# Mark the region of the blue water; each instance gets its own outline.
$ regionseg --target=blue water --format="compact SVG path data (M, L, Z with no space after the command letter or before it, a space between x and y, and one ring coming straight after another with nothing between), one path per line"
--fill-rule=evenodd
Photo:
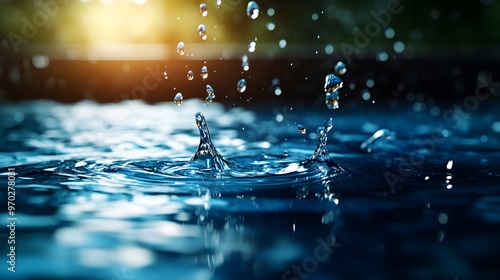
M286 107L252 109L229 107L197 100L187 100L179 107L170 102L151 105L136 101L100 105L90 101L68 104L45 101L0 104L0 163L1 197L7 197L8 168L15 168L16 198L16 273L9 272L6 263L8 231L1 230L2 267L0 279L371 279L494 279L499 273L496 257L500 251L499 111L483 110L451 124L439 116L408 110L384 112L314 109L309 110ZM195 112L202 112L210 130L213 145L219 156L215 169L211 158L200 152L200 131L195 118ZM311 162L318 140L318 129L330 116L333 120L323 155ZM359 146L378 130L387 129L389 138L382 137L363 149ZM8 224L7 199L2 199L0 220ZM297 133L298 124L308 127L305 134Z

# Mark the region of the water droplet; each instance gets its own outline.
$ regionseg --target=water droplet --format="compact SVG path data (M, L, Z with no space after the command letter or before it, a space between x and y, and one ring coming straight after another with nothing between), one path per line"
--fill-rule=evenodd
M207 9L207 5L205 3L201 3L203 4L200 4L199 9L200 7L200 12L203 17L207 16L208 12Z
M208 78L208 70L207 66L203 66L201 69L200 75L202 78L204 80Z
M299 124L297 128L298 129L298 133L305 134L307 132L307 128L304 126L300 124Z
M284 150L283 155L284 157L288 157L289 155L288 151L286 150Z
M448 161L446 168L449 170L451 170L453 166L453 160L449 160L451 161Z
M267 24L266 22L266 27L269 31L273 31L274 30L276 26L275 25L273 22L268 22Z
M339 75L341 75L345 74L347 70L345 64L341 61L339 61L335 66L334 68L335 72Z
M270 16L271 17L275 15L275 10L273 8L269 8L267 11L268 16Z
M240 79L242 80L239 80L237 84L237 88L238 92L243 93L246 89L246 80L244 79Z
M248 71L250 67L249 64L248 57L247 55L243 55L242 58L242 67L244 71Z
M183 101L183 97L182 92L181 94L180 92L176 94L174 98L174 105L175 103L178 107L179 106L181 105Z
M215 93L213 88L209 85L206 85L206 91L207 95L206 100L205 98L206 103L212 103L215 97Z
M260 13L258 4L254 1L249 1L247 5L247 14L251 19L255 19L259 16L259 12Z
M274 92L276 96L280 96L282 94L282 90L280 86L276 86Z
M333 74L328 74L325 78L325 83L324 88L325 92L332 92L337 90L340 88L342 88L343 84L342 80L337 76Z
M164 69L163 75L165 80L167 80L168 79L167 66L165 66Z
M220 9L221 3L222 5L222 0L217 0L216 4L218 9L219 7Z
M187 79L189 80L193 80L194 76L194 74L192 70L189 70L187 73Z
M328 109L338 109L339 107L339 95L338 91L334 91L332 92L327 92L326 95L325 102Z
M281 39L278 44L280 48L285 48L287 44L287 41L283 39Z
M198 27L198 32L199 36L203 39L201 40L206 40L207 37L206 32L206 28L204 24L200 24Z
M248 45L248 51L250 52L254 52L256 48L256 40L251 40Z
M185 46L183 42L179 42L177 46L177 53L180 55L184 55L185 51Z

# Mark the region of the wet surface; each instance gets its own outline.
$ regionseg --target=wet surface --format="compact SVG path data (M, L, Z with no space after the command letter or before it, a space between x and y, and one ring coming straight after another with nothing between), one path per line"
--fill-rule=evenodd
M460 120L460 126L423 113L404 114L377 112L376 117L346 110L328 110L293 111L289 109L263 108L259 110L222 106L217 103L205 104L205 100L185 100L180 107L172 102L149 105L139 102L100 104L86 101L68 105L45 101L34 101L1 105L0 178L7 183L8 168L16 168L16 198L18 279L364 279L492 279L499 271L494 260L500 249L500 196L498 167L500 160L498 113L485 111ZM329 141L319 151L317 127L322 127ZM7 219L6 207L1 208L2 221ZM308 129L303 135L298 129L299 123ZM2 277L11 277L7 269L0 271ZM6 188L1 188L2 198L7 196ZM8 248L2 239L1 248Z

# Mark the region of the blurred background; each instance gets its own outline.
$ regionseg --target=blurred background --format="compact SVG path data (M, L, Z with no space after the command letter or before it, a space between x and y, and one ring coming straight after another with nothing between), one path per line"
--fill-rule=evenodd
M129 99L143 99L148 102L172 101L178 91L186 98L205 98L205 84L211 84L217 95L216 102L247 106L261 102L295 103L317 105L324 104L324 75L333 72L334 65L340 60L345 62L348 70L344 77L344 105L350 107L368 106L378 100L388 101L380 105L394 109L407 102L411 103L418 98L432 102L458 100L474 92L478 79L499 80L500 34L494 29L500 25L500 4L494 0L476 0L450 3L446 1L331 1L258 1L259 13L257 19L251 19L246 12L248 0L206 1L207 15L202 15L198 1L122 0L1 0L0 5L0 34L1 38L0 73L0 99L5 100L46 99L70 102L88 99L104 102L116 102ZM242 78L247 79L247 91L242 95L236 91L236 82ZM208 67L209 78L205 81L199 76L202 65ZM199 36L197 29L200 24L206 25L206 41ZM175 50L181 40L185 45L185 54L181 56ZM249 58L247 72L242 67L242 56ZM191 69L195 78L190 81L185 77Z

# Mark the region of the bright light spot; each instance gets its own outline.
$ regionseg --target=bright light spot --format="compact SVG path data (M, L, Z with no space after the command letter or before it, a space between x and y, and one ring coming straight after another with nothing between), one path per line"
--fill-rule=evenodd
M280 96L282 94L282 90L281 87L277 86L279 87L276 87L274 92L276 96Z
M452 169L453 165L453 160L449 160L451 161L448 161L446 168L449 170Z
M34 55L32 58L32 62L34 67L38 69L46 68L49 64L49 58L45 55Z
M281 48L285 48L287 44L287 41L283 39L279 41L279 47Z
M311 17L313 21L319 20L318 19L319 17L317 13L313 13Z
M329 44L325 46L325 53L328 54L332 54L334 51L334 46L331 44Z
M387 53L385 52L381 52L377 54L377 60L384 62L388 60L388 58L389 58Z
M362 94L362 96L363 100L368 101L371 97L371 95L369 91L368 90L364 90Z
M275 24L271 22L268 22L267 24L266 22L266 26L269 31L273 31L275 28Z
M440 224L446 224L448 221L448 217L446 213L440 213L438 216L438 220Z
M133 0L134 3L138 5L142 5L146 3L147 3L148 0Z
M285 119L284 118L282 114L277 114L276 116L276 120L277 122L281 122Z
M405 47L404 43L400 41L396 41L393 46L395 52L400 53L402 53L404 51Z
M372 79L368 79L366 82L366 86L369 88L372 88L374 85L374 81Z
M394 29L390 28L388 28L385 30L385 34L386 38L390 39L394 37L395 36L395 32Z
M451 189L453 187L452 184L448 184L447 187L447 189Z
M272 8L269 8L267 11L268 16L274 16L275 12L276 11Z
M427 176L423 179L425 180L429 180L429 176Z

